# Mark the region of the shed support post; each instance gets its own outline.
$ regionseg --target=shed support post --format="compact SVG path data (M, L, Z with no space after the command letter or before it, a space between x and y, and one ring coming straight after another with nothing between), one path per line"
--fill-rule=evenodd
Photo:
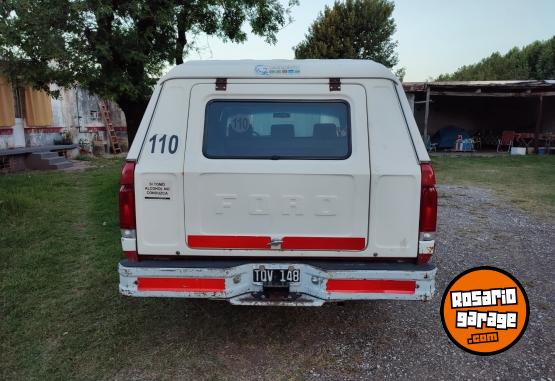
M428 131L429 107L430 109L430 88L431 87L427 86L426 93L425 111L424 122L424 128L423 135L424 139L427 139Z
M537 152L539 141L539 137L541 133L542 128L543 106L543 96L539 97L538 109L537 113L535 131L534 138L534 144L536 151Z

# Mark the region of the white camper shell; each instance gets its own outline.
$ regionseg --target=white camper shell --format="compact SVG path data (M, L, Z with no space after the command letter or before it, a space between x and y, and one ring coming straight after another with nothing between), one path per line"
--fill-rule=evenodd
M360 299L388 299L427 300L433 293L436 268L429 261L434 249L437 199L433 169L400 82L386 67L368 60L286 60L194 61L175 67L158 82L130 150L121 176L120 211L123 250L127 258L119 264L121 294L144 297L175 297L225 299L234 304L320 305L325 302Z

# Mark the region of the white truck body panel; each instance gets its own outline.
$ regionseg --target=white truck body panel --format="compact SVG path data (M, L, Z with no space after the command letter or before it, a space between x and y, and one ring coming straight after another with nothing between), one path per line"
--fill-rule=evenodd
M415 258L420 251L433 252L433 240L419 241L419 228L421 173L420 165L430 161L400 83L386 68L373 62L348 60L256 61L235 61L191 62L172 69L157 85L126 160L136 162L134 177L136 216L136 236L122 238L122 245L128 250L135 248L139 256L174 258L217 257L291 258L291 264L303 258L400 259ZM204 146L207 105L214 101L315 102L344 102L348 105L350 124L350 154L347 158L329 160L307 159L213 158L205 155ZM267 237L272 240L265 248L202 247L192 244L192 237ZM361 247L339 250L331 248L303 249L282 247L286 238L360 239ZM135 275L146 271L120 268L122 293L143 296L164 296L160 294L139 293L130 283ZM426 282L425 291L416 297L394 297L404 299L426 299L433 290L433 271L427 269L426 275L418 275L419 282ZM329 78L341 78L340 90L330 91ZM216 89L215 78L226 78L226 90ZM367 276L375 278L382 273L366 272ZM154 276L167 270L152 269ZM188 270L178 270L178 274L188 274ZM232 285L227 271L226 284ZM319 289L316 299L323 300ZM411 278L403 271L403 279ZM246 266L237 272L243 275ZM322 279L337 273L332 271ZM305 268L308 275L313 268Z
M328 83L260 84L255 79L249 84L234 84L230 81L226 92L216 91L212 82L178 79L165 81L136 169L138 253L150 255L174 255L178 252L188 255L222 256L221 250L193 249L186 246L187 235L268 235L275 239L285 236L318 236L363 237L368 241L363 251L341 253L341 257L416 257L418 244L419 164L407 125L403 117L393 81L381 79L360 80L357 84L343 83L341 91L329 93ZM347 160L221 160L207 159L202 153L204 112L192 112L188 110L203 110L211 99L341 99L350 104L352 136L352 154ZM177 152L172 155L149 151L149 139L162 133L180 137ZM151 183L164 183L170 187L170 200L149 199L145 189ZM280 256L335 257L336 251L279 251ZM297 197L301 214L292 216L285 210L286 204ZM270 251L234 250L234 256L274 255ZM228 208L221 207L225 203L234 205Z

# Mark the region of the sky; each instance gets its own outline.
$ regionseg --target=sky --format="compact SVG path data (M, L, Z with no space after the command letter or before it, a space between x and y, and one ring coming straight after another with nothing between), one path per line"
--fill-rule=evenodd
M555 35L555 0L396 0L393 16L397 25L397 30L393 37L398 43L399 66L406 69L405 81L423 81L436 77L440 74L453 72L462 65L475 63L496 51L504 53L515 46L521 47L537 40L545 40ZM295 7L292 12L293 22L279 32L277 45L267 44L264 39L249 33L247 42L241 44L225 43L215 37L199 36L197 42L201 49L189 55L188 59L294 59L293 47L303 40L311 24L325 5L333 5L334 0L300 0L300 5ZM288 0L280 0L285 4ZM245 30L250 30L247 24Z

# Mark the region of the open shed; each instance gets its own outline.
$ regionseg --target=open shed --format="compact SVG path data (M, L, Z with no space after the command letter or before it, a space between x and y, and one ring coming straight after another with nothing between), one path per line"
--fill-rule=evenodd
M529 80L525 81L461 81L439 82L408 82L403 84L420 130L423 136L432 136L441 129L450 128L464 129L470 136L479 137L484 147L495 146L503 131L534 134L536 138L555 132L555 80ZM534 145L541 141L536 139Z

